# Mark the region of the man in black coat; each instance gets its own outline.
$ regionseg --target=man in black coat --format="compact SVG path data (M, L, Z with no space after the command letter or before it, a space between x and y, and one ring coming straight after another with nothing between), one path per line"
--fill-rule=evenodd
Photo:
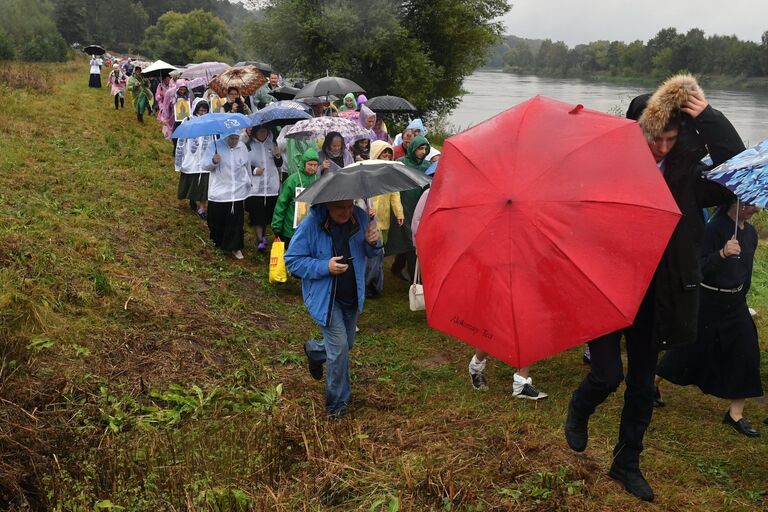
M701 177L699 162L709 152L716 166L745 149L736 131L723 114L711 108L694 78L689 75L679 75L666 81L653 95L637 96L630 105L626 117L638 120L648 142L649 148L682 214L662 257L632 325L621 331L609 334L590 342L591 371L574 392L569 405L565 428L566 439L571 449L580 453L586 449L588 438L588 421L595 408L617 389L624 377L620 349L620 336L625 335L628 361L625 393L618 440L613 452L614 458L608 475L623 483L627 491L644 501L653 501L654 495L639 466L644 434L651 420L655 390L654 381L658 350L695 342L701 277L698 258L704 227L702 208L722 204L733 195L724 188Z

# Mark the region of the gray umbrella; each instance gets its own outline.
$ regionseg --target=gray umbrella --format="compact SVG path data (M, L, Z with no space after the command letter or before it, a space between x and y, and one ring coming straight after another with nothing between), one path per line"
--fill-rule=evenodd
M370 98L365 104L368 108L377 113L416 113L417 111L416 107L404 98L393 96L377 96L379 97Z
M329 76L318 79L311 82L304 87L296 94L295 99L333 95L337 95L342 96L348 93L364 93L365 91L360 85L348 79L340 77Z
M402 163L383 160L369 160L349 165L334 172L329 173L321 177L297 197L295 201L316 204L335 201L374 197L382 194L422 188L432 182L429 178L418 171L409 168Z

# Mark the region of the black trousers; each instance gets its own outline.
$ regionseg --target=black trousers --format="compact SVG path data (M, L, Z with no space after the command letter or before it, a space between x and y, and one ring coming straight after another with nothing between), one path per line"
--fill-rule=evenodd
M615 465L630 470L639 469L639 460L643 447L644 434L651 420L653 410L654 382L658 353L653 337L653 286L644 297L633 325L621 331L615 332L589 342L591 358L591 371L573 393L572 400L575 414L582 419L588 418L607 397L617 389L624 377L620 340L623 333L626 339L627 357L626 390L624 396L624 406L622 410L618 441L613 452Z
M207 222L209 229L211 239L217 247L225 251L232 251L241 250L244 245L244 234L243 230L244 220L244 200L233 202L219 202L209 201L208 205Z
M394 258L391 268L392 271L396 273L401 273L403 269L407 266L409 281L413 281L415 273L416 259L417 261L416 251L412 250L404 253L397 254Z

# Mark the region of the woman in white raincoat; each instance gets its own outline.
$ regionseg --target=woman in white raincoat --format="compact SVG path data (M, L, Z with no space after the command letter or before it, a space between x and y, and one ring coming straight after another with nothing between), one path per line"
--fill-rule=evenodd
M251 177L252 186L249 197L245 200L245 209L249 212L249 224L255 227L258 242L257 250L265 250L268 244L268 240L266 236L266 227L271 224L272 218L280 189L280 168L283 164L282 155L269 129L263 125L252 128L250 135L245 144L249 151L250 163L252 172Z
M252 185L250 178L251 172L250 160L247 149L240 139L239 130L224 135L206 148L202 162L202 170L210 172L208 192L208 208L207 221L211 239L218 248L232 253L235 258L240 259L244 258L241 251L244 245L244 201L249 196Z
M178 200L188 200L191 209L196 212L205 221L207 217L207 208L209 173L202 168L202 158L208 145L214 141L213 136L202 136L188 139L179 139L177 145L175 153L175 170L180 173L177 196ZM194 101L192 108L192 114L183 121L184 122L209 112L209 103L199 98Z

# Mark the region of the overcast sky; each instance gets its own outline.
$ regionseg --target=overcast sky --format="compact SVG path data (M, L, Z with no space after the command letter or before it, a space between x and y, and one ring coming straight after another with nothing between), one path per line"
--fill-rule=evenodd
M707 34L735 35L744 40L760 41L762 33L768 29L768 0L509 0L513 7L503 19L506 26L505 34L537 39L563 40L571 47L577 44L603 39L629 41L638 39L646 41L654 36L661 28L673 26L683 33L693 27L702 29Z

